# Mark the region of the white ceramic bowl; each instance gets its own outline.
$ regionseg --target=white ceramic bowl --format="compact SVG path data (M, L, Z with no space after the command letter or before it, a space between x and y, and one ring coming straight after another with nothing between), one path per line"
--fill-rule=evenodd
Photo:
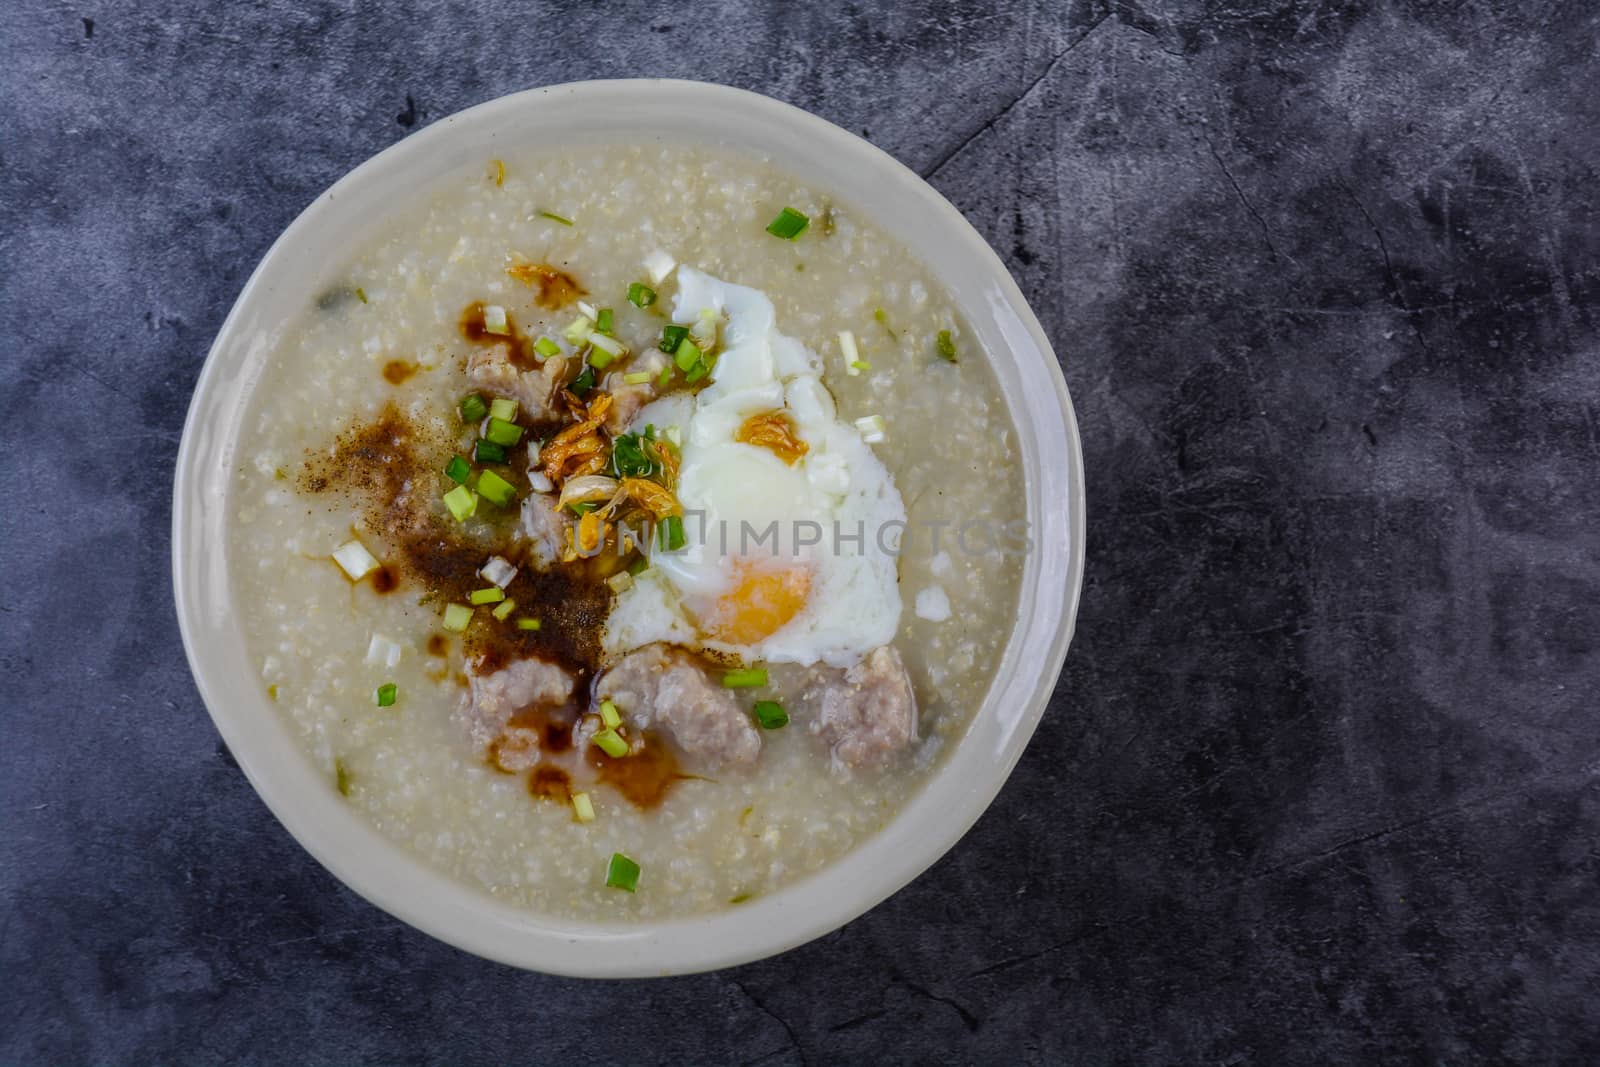
M1000 260L955 209L920 178L872 145L810 114L753 93L699 83L632 79L559 85L500 98L439 121L367 161L322 194L278 239L248 281L214 343L196 387L177 461L173 522L173 573L180 627L197 686L222 736L260 796L299 842L337 877L378 907L456 947L516 966L567 975L616 977L676 974L738 964L788 949L839 927L905 885L956 843L996 795L1031 737L1059 674L1075 619L1083 566L1084 490L1080 445L1066 385L1046 337ZM987 701L926 786L886 828L831 866L775 894L713 916L622 925L586 923L521 911L423 865L349 808L301 751L282 716L266 702L234 611L227 536L238 429L249 394L282 329L308 305L322 278L372 233L383 213L445 176L523 146L648 137L715 144L754 152L863 211L925 261L954 297L989 353L1019 432L1031 535L1016 625Z

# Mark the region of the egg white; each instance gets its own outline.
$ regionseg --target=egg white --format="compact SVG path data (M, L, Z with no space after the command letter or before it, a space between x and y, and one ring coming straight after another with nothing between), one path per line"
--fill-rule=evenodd
M821 360L797 340L778 332L772 302L764 293L681 266L673 316L676 323L691 324L704 308L726 315L713 383L695 395L675 394L647 406L637 416L634 428L678 426L683 444L677 491L686 513L687 548L677 553L654 552L650 567L616 598L603 640L607 653L618 654L657 640L710 649L748 660L848 667L895 636L902 609L892 531L905 528L906 511L889 472L853 426L839 421L832 396L823 385ZM811 579L804 606L789 622L756 644L738 645L711 640L694 625L704 606L734 587L740 567L807 567ZM748 416L782 410L809 450L791 466L768 450L734 440ZM776 522L776 536L755 541ZM820 544L801 544L820 530Z

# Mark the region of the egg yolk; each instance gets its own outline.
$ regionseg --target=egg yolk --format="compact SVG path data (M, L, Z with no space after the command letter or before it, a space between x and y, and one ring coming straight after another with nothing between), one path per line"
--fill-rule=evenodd
M711 639L730 644L747 645L762 641L783 627L805 607L811 580L810 570L803 567L777 568L757 568L747 563L737 565L737 579L732 589L714 602L711 608L700 621L700 629Z

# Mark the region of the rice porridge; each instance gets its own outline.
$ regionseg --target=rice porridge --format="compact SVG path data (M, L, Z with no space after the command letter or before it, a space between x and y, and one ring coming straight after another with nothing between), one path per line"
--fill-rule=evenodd
M242 426L229 551L234 595L262 686L345 801L427 864L533 912L597 920L695 915L736 906L820 869L888 823L980 708L1014 624L1023 546L1023 489L1011 421L984 353L932 276L866 218L754 158L679 147L613 145L494 159L397 211L278 339Z

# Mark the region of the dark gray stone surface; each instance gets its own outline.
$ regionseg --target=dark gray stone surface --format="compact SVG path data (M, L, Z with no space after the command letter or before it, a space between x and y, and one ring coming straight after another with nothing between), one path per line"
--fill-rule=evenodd
M0 1062L697 1061L1349 1062L1381 1059L1577 1061L1600 1058L1600 714L1599 229L1600 19L1584 0L1496 4L1259 0L899 5L452 5L106 2L13 5L0 20L0 409L3 413L0 808ZM1011 783L974 832L918 882L848 928L780 958L723 973L636 985L555 980L481 962L409 930L354 897L306 857L262 807L218 740L187 676L169 598L169 479L188 395L214 331L267 244L323 187L376 150L452 111L531 84L645 73L725 81L797 103L865 135L929 177L1004 254L1057 345L1082 418L1091 497L1089 567L1079 634L1049 714Z

